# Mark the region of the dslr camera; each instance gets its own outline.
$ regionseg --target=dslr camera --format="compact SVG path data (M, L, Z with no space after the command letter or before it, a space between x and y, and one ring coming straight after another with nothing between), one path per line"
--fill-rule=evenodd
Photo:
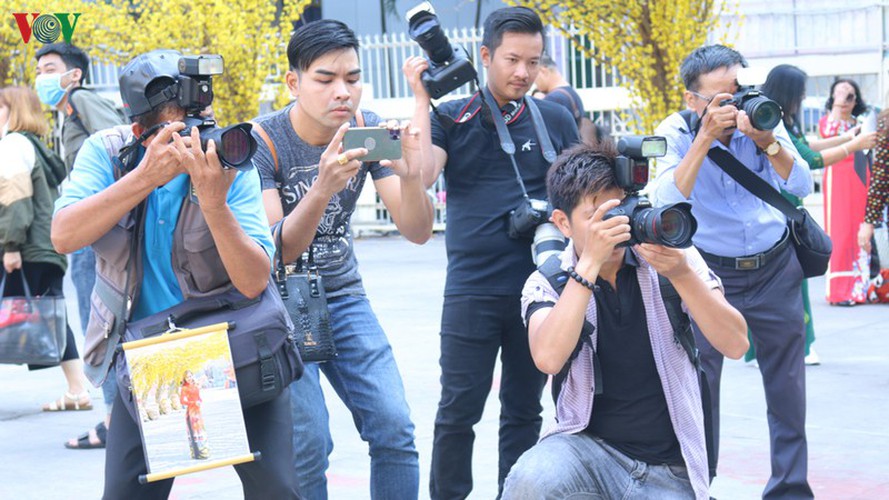
M629 246L641 243L651 243L676 248L686 248L692 245L692 238L697 228L697 223L691 212L691 204L683 202L654 208L648 198L638 193L648 184L649 170L649 158L665 156L666 152L666 138L658 136L627 136L619 139L617 146L620 155L615 159L614 172L618 185L625 190L626 196L620 205L604 214L603 221L618 216L626 216L630 219L631 239L618 246Z
M409 24L409 36L420 45L425 52L429 67L422 75L422 80L432 99L438 99L463 85L476 79L477 72L465 49L456 45L451 45L440 24L433 7L429 2L423 2L407 12L406 17Z
M518 207L510 212L508 227L508 236L513 239L532 238L531 248L533 261L538 267L546 261L550 255L557 254L565 249L567 243L565 238L555 225L549 221L552 214L552 207L547 201L535 199L525 198Z
M780 122L782 118L782 110L779 104L767 97L758 90L747 87L734 94L731 99L726 99L720 102L720 106L730 105L746 112L754 128L764 131L769 130L773 130Z
M199 130L202 149L206 152L208 141L213 140L216 144L218 156L223 167L244 170L252 168L251 160L257 149L257 144L251 133L252 125L245 122L222 128L218 127L214 119L199 116L213 102L212 76L223 74L223 59L221 55L182 56L178 62L179 78L175 86L178 105L186 110L185 127L179 134L183 136L190 136L193 126Z

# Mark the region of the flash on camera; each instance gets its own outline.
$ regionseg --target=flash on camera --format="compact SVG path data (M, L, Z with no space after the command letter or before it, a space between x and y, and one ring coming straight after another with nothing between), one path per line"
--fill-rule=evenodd
M417 14L423 12L427 12L434 15L435 14L435 10L431 3L427 1L425 1L412 8L408 10L405 16L408 22Z

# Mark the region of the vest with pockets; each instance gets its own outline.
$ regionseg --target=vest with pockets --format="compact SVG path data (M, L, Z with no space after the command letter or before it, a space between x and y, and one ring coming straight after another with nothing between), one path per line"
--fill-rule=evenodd
M106 378L134 304L138 299L138 289L143 277L142 240L133 242L137 222L137 209L128 213L104 235L91 245L96 255L96 284L91 296L91 309L84 347L84 372L94 385L100 386ZM189 186L189 193L183 202L173 236L172 257L173 271L185 300L219 294L233 287L196 199ZM117 157L123 146L134 138L130 126L118 126L98 132L106 153L113 163L115 182L125 174L123 166ZM127 270L132 260L132 270L128 281Z
M681 306L682 299L671 283L662 276L658 275L660 289L664 305L673 331L674 341L681 345L697 372L701 395L710 481L716 476L716 463L715 444L712 421L711 399L705 373L702 369L690 319ZM584 343L591 344L591 335L595 327L584 319L581 335L575 348L560 372L552 377L551 385L553 401L557 405L561 388L574 360L578 355ZM538 269L557 294L561 295L570 277L568 273L561 268L561 259L559 255L551 255ZM603 389L601 369L595 347L592 345L594 378L597 380L595 394L601 394Z

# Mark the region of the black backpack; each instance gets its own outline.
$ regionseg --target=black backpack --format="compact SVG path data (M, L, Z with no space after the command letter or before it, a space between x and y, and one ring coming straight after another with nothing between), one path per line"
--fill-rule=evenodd
M716 462L715 443L712 422L711 397L705 374L701 366L690 318L682 310L682 299L669 280L659 275L659 285L666 311L674 333L674 341L681 345L697 372L701 391L709 474L711 481L716 475ZM557 404L559 393L573 361L577 356L585 343L592 347L591 335L596 327L584 319L581 335L568 360L558 374L553 375L551 384L553 401ZM553 254L538 269L547 280L557 294L561 295L570 277L568 273L561 269L561 257ZM595 349L593 349L593 366L596 383L595 394L602 394L603 390L601 367Z

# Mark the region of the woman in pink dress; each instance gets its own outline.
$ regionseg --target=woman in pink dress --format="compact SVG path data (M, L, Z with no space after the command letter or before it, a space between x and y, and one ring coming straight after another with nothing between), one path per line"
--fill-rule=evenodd
M845 159L825 167L823 182L825 229L833 243L833 251L826 279L826 299L833 305L852 305L865 302L869 275L869 255L858 245L857 232L864 219L869 174L867 156L861 151L848 154ZM819 122L819 135L825 139L856 132L856 116L867 110L857 83L848 79L839 79L833 83L826 105L828 112Z
M192 459L205 459L209 458L210 454L204 423L201 411L202 400L200 394L200 388L191 371L186 371L184 375L182 385L180 389L180 401L182 406L186 408L186 420L190 453Z

